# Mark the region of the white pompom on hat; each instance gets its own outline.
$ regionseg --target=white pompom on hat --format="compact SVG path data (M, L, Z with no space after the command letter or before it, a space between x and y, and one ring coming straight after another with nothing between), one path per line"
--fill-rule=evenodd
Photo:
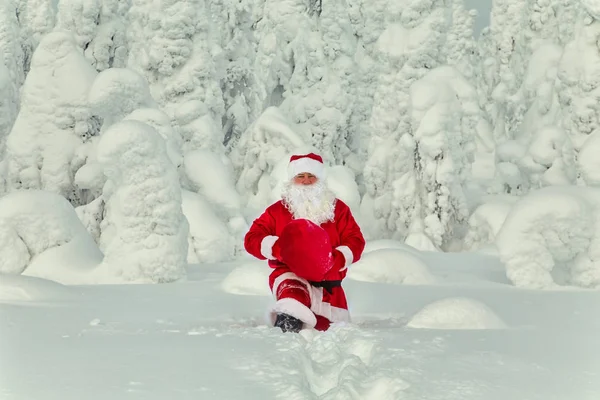
M288 174L288 179L292 180L297 175L301 173L309 173L315 176L320 180L325 179L325 170L322 157L314 153L308 153L310 154L298 155L291 155L287 170Z

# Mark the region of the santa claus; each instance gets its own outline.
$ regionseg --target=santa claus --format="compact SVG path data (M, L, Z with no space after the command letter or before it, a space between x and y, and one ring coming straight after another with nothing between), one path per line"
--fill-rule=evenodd
M350 321L345 294L341 284L346 275L348 266L360 258L365 245L365 240L348 206L334 195L325 185L325 170L322 158L315 153L302 155L293 155L288 165L288 181L284 187L281 200L269 206L263 214L255 220L245 237L245 250L259 259L267 259L270 267L274 269L270 275L269 283L276 302L270 313L272 324L285 332L289 331L296 332L304 328L314 328L318 330L327 330L332 322Z

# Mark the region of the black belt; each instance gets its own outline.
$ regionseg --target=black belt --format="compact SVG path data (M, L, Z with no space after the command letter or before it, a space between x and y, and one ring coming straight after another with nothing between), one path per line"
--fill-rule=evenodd
M328 281L309 281L310 284L315 287L321 287L325 289L329 294L333 294L333 288L336 287L341 287L342 280L330 280Z

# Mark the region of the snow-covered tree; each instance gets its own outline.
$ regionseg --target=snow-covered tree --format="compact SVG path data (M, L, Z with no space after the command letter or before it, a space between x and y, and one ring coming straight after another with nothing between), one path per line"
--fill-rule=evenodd
M600 50L597 45L600 38L600 9L596 3L588 0L582 2L575 20L573 38L566 46L558 68L558 74L560 82L559 90L560 100L564 110L563 126L571 141L578 156L577 161L580 183L590 185L597 185L596 181L590 174L595 165L594 157L589 157L597 147L593 138L600 132L600 108L598 101L600 94Z
M443 1L412 1L398 10L398 14L378 39L379 59L383 66L375 94L371 121L372 137L369 146L369 157L364 171L366 192L363 202L363 211L371 215L374 223L368 234L378 237L406 238L410 229L418 231L423 229L421 217L425 217L417 203L433 205L437 203L436 196L443 194L439 192L429 199L422 199L416 186L423 177L422 172L436 167L421 164L431 158L442 157L443 143L461 143L460 138L445 139L443 134L437 136L441 142L428 148L426 143L422 149L418 132L422 116L411 115L411 103L420 104L422 113L439 101L447 106L451 104L444 94L437 94L411 92L411 86L435 68L445 63L444 46L449 23L447 4ZM452 118L442 105L443 124L454 125L446 118ZM436 229L436 239L430 237L438 246L442 244ZM445 155L449 163L454 156ZM441 126L437 126L434 133L438 133ZM430 155L421 154L430 150ZM425 133L425 123L421 132Z
M146 123L156 130L165 141L169 158L174 166L178 167L182 164L181 149L181 139L174 127L170 118L160 110L151 95L147 81L143 76L130 69L122 68L111 68L98 73L89 91L88 100L92 112L102 123L101 132L105 132L115 124L123 120L135 120ZM77 208L77 212L90 233L98 241L101 234L100 226L104 217L104 204L105 200L101 194L106 178L96 153L99 137L94 137L78 150L78 156L84 164L77 172L75 176L75 182L78 188L87 192L89 196L85 205Z
M42 190L27 190L10 193L0 199L0 270L2 274L22 274L51 280L66 284L87 284L98 282L92 274L102 259L102 254L79 220L71 204L62 196Z
M178 173L168 156L164 140L152 127L139 121L127 120L111 126L101 137L98 147L98 157L107 178L102 194L105 200L105 217L102 222L100 243L105 255L102 267L128 281L160 283L175 281L184 276L188 249L188 239L189 225L182 211L182 201Z
M290 45L293 53L293 69L289 83L285 85L284 100L281 106L283 112L295 123L302 125L310 137L310 144L317 149L328 160L333 164L340 164L351 161L347 144L348 139L355 135L355 128L351 124L350 117L353 113L355 96L354 83L357 69L354 58L356 51L356 40L348 13L346 1L333 0L323 3L314 9L306 26L301 26L296 37Z
M572 186L568 187L547 187L530 193L513 206L497 236L496 243L501 258L506 266L507 277L517 286L534 289L554 287L558 284L570 284L581 287L594 288L600 287L600 222L597 205L600 201L600 189L584 187Z
M466 10L464 0L454 0L451 2L452 10L452 22L447 37L447 42L445 49L447 56L447 63L455 67L461 72L463 76L469 79L475 77L476 57L476 44L473 33L473 27L476 14L476 10Z
M256 43L253 30L254 20L253 14L254 6L259 2L252 0L209 0L209 6L217 38L219 38L222 51L223 68L225 72L221 79L221 86L225 108L224 131L224 144L229 146L236 142L241 135L260 114L263 110L263 105L257 93L253 68L256 51Z
M127 49L125 29L125 19L127 10L129 6L129 2L125 0L59 0L56 28L60 30L67 30L73 33L79 47L83 50L86 57L93 66L99 71L113 67L124 67L126 63Z
M399 13L396 9L404 3L392 0L347 0L347 11L356 39L356 50L354 56L356 70L353 79L353 111L349 121L354 133L348 137L347 144L352 153L358 155L358 160L348 160L350 165L357 175L357 179L362 187L362 172L368 156L367 151L372 132L371 130L370 121L375 93L378 83L379 76L382 71L382 65L379 61L378 39L390 21L394 21Z
M53 30L56 22L56 0L14 0L17 4L17 15L21 31L21 41L24 53L24 60L23 67L26 75L29 71L32 55L40 42L45 35Z
M99 127L91 112L87 99L88 92L95 77L96 72L77 49L75 42L70 34L61 32L53 32L44 37L33 56L30 71L23 86L21 108L7 141L7 177L9 189L43 189L60 194L70 200L73 205L83 204L83 194L74 184L74 175L83 164L76 155L79 148L92 137L96 135Z
M17 9L15 0L5 0L0 5L0 160L4 159L5 142L15 120L19 109L20 99L19 92L24 80L24 58L17 16Z
M572 23L574 9L572 3L559 0L529 0L524 2L500 1L494 3L490 32L486 32L481 44L482 65L481 82L487 97L484 102L488 117L495 127L496 155L497 162L496 177L492 191L518 194L544 185L572 183L575 179L573 146L568 130L564 130L564 111L568 103L562 100L567 92L557 75L565 43L573 36Z
M128 67L142 73L149 82L152 95L159 105L180 126L184 144L184 154L199 147L190 147L190 143L224 154L222 124L222 120L225 113L220 81L221 77L222 52L212 35L213 29L206 0L157 0L149 2L145 0L134 0L129 13L128 36L130 54L128 61Z
M356 97L355 82L357 69L354 57L357 41L346 1L334 0L322 3L299 0L274 1L268 0L263 2L256 12L261 17L255 27L258 44L255 65L255 78L264 107L279 105L285 116L307 133L310 145L317 149L326 159L333 163L353 162L347 143L357 130L351 121Z
M283 181L290 153L298 149L308 148L305 137L295 129L294 125L285 117L277 107L269 107L245 132L230 153L230 158L236 173L237 182L235 186L242 197L242 201L246 208L246 217L255 217L257 212L275 200L279 198L278 187Z

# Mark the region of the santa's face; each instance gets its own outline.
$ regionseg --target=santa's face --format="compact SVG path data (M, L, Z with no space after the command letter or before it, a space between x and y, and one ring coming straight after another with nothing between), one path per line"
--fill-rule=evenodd
M315 184L318 180L316 176L310 173L301 173L297 175L293 178L293 182L298 185L311 185Z
M295 219L307 219L319 225L327 221L333 221L334 217L335 203L335 195L328 189L324 183L311 174L297 174L293 180L285 185L283 189L282 196L284 203Z

